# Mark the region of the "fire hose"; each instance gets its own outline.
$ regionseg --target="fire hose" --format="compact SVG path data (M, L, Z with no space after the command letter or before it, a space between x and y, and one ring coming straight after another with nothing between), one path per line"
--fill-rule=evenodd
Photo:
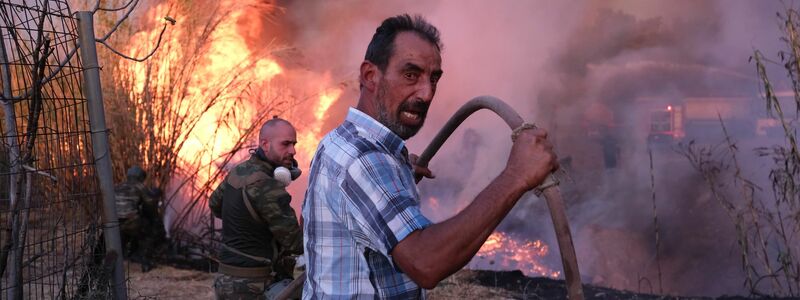
M572 300L580 300L584 299L580 275L570 229L566 215L563 201L558 186L558 182L551 173L541 185L533 191L538 195L544 195L547 203L557 238L567 287L568 297ZM430 160L459 125L468 117L475 112L482 109L489 109L502 118L514 133L526 125L517 112L501 100L492 96L480 96L472 99L462 106L446 123L419 157L416 164L426 168Z
M563 201L558 186L558 182L551 173L540 186L533 190L538 195L544 195L547 203L556 234L566 282L568 298L572 300L584 300L580 275L570 229L566 215ZM475 112L482 109L489 109L502 118L514 133L527 125L515 110L499 99L492 96L480 96L472 99L462 106L446 123L419 157L416 164L422 167L427 167L430 160L455 130L464 120ZM276 299L285 300L298 288L302 286L306 273L304 272L287 287Z

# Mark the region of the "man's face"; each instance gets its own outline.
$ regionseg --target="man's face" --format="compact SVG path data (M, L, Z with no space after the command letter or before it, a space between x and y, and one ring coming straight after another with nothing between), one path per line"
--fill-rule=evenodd
M381 74L377 88L376 101L378 108L378 120L403 139L407 139L415 135L423 125L430 105L436 90L437 83L442 74L440 52L434 45L412 32L401 32L394 39L394 53L390 58L385 71Z
M295 147L297 142L295 129L291 126L287 124L277 124L275 127L271 128L271 131L267 138L260 141L262 149L265 154L267 159L273 163L289 168L292 168L294 156L296 154Z

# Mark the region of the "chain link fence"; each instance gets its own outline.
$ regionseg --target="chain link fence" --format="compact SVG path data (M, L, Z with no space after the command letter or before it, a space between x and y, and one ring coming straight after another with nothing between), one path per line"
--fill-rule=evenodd
M115 258L106 257L102 238L101 201L92 149L87 102L83 92L80 62L75 52L78 39L77 22L66 0L13 1L0 1L0 76L2 115L2 136L0 156L0 279L0 298L17 299L106 299L113 297L108 278Z

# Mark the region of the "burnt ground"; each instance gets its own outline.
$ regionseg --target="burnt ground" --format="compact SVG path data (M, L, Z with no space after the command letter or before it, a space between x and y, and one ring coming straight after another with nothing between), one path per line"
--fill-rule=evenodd
M430 292L432 299L466 299L470 298L493 299L567 299L565 281L542 277L527 277L520 271L497 271L475 270L462 270L443 282ZM584 295L586 299L607 299L611 300L624 299L705 299L732 300L754 298L739 296L725 296L716 298L700 297L681 297L638 293L584 284ZM763 298L758 299L794 299L792 298Z

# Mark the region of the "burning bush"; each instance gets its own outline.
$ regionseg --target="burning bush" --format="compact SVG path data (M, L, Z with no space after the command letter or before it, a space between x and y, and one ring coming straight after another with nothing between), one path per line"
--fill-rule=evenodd
M173 210L164 213L176 216L171 225L175 229L187 222L197 222L202 217L201 213L207 195L222 178L225 165L232 161L237 153L246 147L253 132L271 115L285 109L286 103L270 85L270 79L283 71L269 55L277 47L267 47L258 52L251 51L237 32L237 20L241 10L231 3L218 3L214 1L167 1L152 7L135 22L145 29L129 27L129 36L116 39L129 45L125 52L136 57L145 56L156 45L160 43L159 48L152 57L144 62L124 60L112 65L104 80L110 127L113 133L112 151L115 163L115 179L121 180L126 169L134 165L140 165L148 171L150 183L166 191L162 208ZM167 22L165 15L177 21L179 25L162 32L160 23ZM189 199L181 205L175 205L175 199ZM210 9L197 10L197 6Z
M165 191L161 213L169 230L194 240L206 239L213 230L213 221L206 207L207 197L223 178L229 165L246 157L248 148L255 148L255 133L267 118L279 114L298 126L298 161L307 164L320 136L326 111L342 92L341 86L331 87L329 76L320 72L284 68L282 64L298 65L297 58L285 55L293 49L271 42L255 41L253 35L264 27L266 22L281 14L283 9L263 1L180 1L164 0L140 9L140 15L124 31L128 35L116 37L116 44L123 45L124 52L134 57L147 57L155 46L159 48L144 63L109 57L104 79L109 123L113 135L112 152L115 164L115 180L122 180L125 170L132 165L141 165L149 174L149 183ZM176 24L163 31L167 21ZM313 99L312 106L298 105ZM306 113L300 116L291 114L294 110Z

